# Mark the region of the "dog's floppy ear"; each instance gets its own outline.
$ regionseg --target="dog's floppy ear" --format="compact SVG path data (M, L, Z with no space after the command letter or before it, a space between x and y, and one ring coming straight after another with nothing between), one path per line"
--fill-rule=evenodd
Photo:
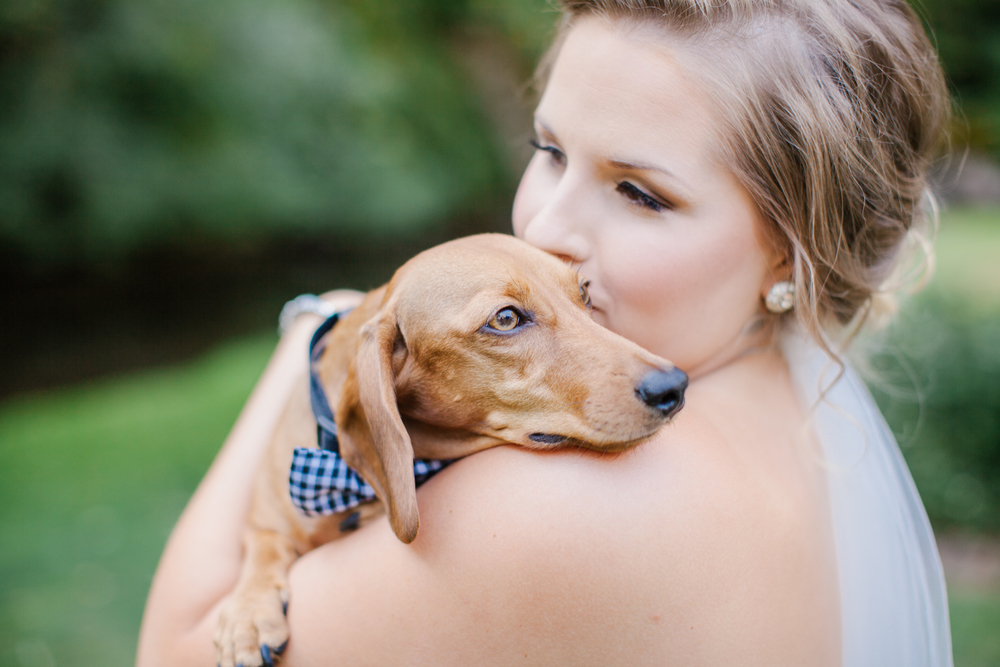
M335 416L347 463L360 472L386 506L393 531L402 542L409 543L415 538L420 523L416 501L412 443L398 412L392 358L395 345L402 343L394 308L387 303L378 315L362 327L357 354L344 385L342 399Z

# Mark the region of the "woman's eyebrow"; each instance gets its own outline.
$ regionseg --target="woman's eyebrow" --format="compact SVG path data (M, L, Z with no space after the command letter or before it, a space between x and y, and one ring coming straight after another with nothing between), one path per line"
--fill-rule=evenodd
M653 164L615 159L609 159L608 164L616 169L624 171L651 171L660 173L666 176L679 187L689 192L693 191L689 184L687 183L674 172L668 169ZM545 135L555 140L555 134L545 121L540 118L536 113L534 117L534 123L536 132L540 135Z
M674 172L663 167L647 163L618 160L613 159L608 162L614 168L626 171L651 171L663 174L683 188L691 190L690 186Z

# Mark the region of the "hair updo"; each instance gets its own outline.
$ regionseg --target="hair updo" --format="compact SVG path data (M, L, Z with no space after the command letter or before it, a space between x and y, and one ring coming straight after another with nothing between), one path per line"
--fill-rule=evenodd
M951 108L938 58L912 8L903 0L561 0L563 18L558 38L538 70L543 80L567 31L579 17L596 15L633 27L655 26L692 59L721 120L720 157L750 193L775 244L786 251L795 291L795 314L802 325L820 340L837 330L852 330L892 299L900 269L908 266L906 249L936 220L927 182L928 167L942 141ZM930 263L929 243L923 245Z

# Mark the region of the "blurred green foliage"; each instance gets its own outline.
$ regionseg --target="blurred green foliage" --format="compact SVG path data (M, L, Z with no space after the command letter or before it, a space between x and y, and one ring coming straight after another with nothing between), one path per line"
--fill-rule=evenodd
M888 421L898 426L898 437L929 514L936 525L943 527L961 527L992 531L1000 531L1000 344L1000 314L985 315L939 295L930 295L908 313L893 338L895 355L884 362L889 366L901 362L894 386L897 391L883 389L879 398Z
M498 196L508 200L515 176L465 70L458 37L483 30L508 45L525 73L544 41L544 0L519 0L499 9L469 0L348 0L344 2L240 0L21 0L0 5L0 241L25 257L57 262L106 260L151 243L246 242L283 232L315 233L330 230L408 230L459 215L481 214Z
M950 212L943 220L938 243L938 270L932 287L909 303L881 345L883 350L872 362L877 372L873 390L889 423L893 426L930 517L937 527L997 532L1000 528L1000 263L1000 211Z
M516 178L492 101L470 80L468 47L492 43L494 60L525 82L552 31L555 15L547 0L292 0L276 3L262 0L19 0L0 4L0 241L9 256L41 268L77 263L106 263L148 246L262 242L277 236L420 232L434 223L464 217L506 215ZM919 0L918 7L932 29L964 113L957 124L957 143L1000 151L1000 14L992 0Z
M995 158L1000 158L1000 4L995 0L915 0L914 4L929 28L960 109L954 125L954 143L957 148L967 145L975 149L991 152Z

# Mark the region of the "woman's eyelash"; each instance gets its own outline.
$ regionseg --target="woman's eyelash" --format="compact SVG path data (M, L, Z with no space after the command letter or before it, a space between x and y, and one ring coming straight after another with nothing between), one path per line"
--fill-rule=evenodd
M533 139L529 139L529 143L534 149L550 153L554 161L560 164L565 164L565 156L563 152L554 146L544 145Z
M633 203L656 212L672 208L672 206L656 199L647 194L626 180L617 184L617 191L623 195Z

